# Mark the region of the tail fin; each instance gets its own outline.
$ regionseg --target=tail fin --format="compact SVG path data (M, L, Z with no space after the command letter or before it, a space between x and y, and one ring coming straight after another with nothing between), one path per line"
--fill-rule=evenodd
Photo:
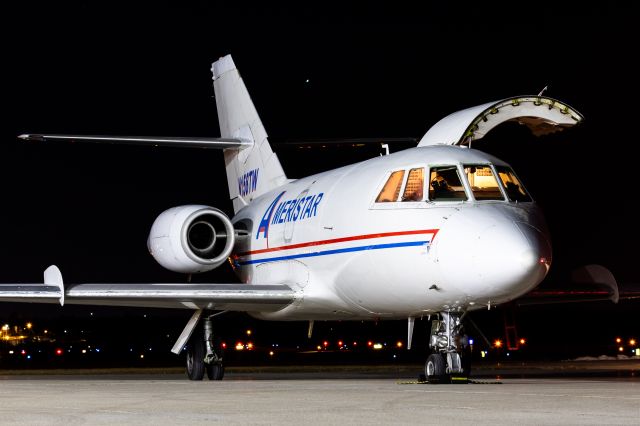
M234 212L237 212L257 197L284 184L287 180L278 158L271 148L267 139L267 135L243 81L239 74L230 54L221 58L212 64L214 87L220 130L222 138L236 138L252 142L251 146L224 149L224 154L230 197L233 202Z

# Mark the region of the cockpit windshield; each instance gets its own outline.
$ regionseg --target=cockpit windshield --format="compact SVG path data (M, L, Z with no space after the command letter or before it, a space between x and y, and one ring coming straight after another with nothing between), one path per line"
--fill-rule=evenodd
M496 169L506 191L508 197L510 201L521 202L529 202L533 200L526 191L523 186L514 173L511 168L504 166L496 166Z
M468 200L456 166L450 165L452 166L444 166L434 167L430 168L429 201L459 201Z
M464 165L464 170L474 196L476 200L504 200L504 197L501 191L498 183L493 171L489 165L468 165Z

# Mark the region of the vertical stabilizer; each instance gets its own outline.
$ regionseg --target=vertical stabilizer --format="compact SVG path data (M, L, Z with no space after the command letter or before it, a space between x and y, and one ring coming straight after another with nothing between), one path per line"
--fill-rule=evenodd
M239 74L230 54L212 64L214 87L220 130L222 138L240 138L253 143L246 147L224 149L224 154L230 197L233 202L234 212L238 211L257 197L284 184L287 180L278 158L271 148L264 128L243 81Z

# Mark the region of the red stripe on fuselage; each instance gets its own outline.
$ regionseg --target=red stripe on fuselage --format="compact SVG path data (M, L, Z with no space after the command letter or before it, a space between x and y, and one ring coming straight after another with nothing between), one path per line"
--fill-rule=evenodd
M287 250L313 246L323 245L343 242L377 238L409 235L432 234L434 239L439 230L437 229L430 229L428 230L422 230L404 231L359 235L355 236L332 239L315 241L303 243L282 246L256 250L237 254L237 257L242 256L253 255L277 251Z

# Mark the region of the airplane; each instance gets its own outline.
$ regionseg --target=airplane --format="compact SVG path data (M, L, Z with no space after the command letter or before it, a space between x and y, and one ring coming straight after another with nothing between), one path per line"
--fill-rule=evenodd
M136 137L27 134L19 136L22 140L87 142L223 149L233 216L207 205L181 205L162 212L152 224L147 243L150 253L161 266L175 272L193 274L211 271L229 261L240 283L64 284L60 270L52 265L44 273L44 284L0 284L0 301L188 309L194 312L171 350L178 355L186 346L186 373L190 380L221 380L224 375L223 358L213 342L213 317L228 311L242 311L258 319L273 321L308 321L310 337L315 320L407 320L407 349L411 348L415 318L433 317L424 374L431 383L448 382L457 377L468 377L470 367L469 342L461 322L468 311L487 309L516 299L534 289L547 276L552 260L551 241L543 215L513 169L506 162L471 147L491 130L504 122L516 122L528 127L535 135L545 135L577 125L584 117L568 104L541 94L513 97L454 112L433 125L414 147L299 179L288 179L231 56L227 55L211 64L221 138Z

